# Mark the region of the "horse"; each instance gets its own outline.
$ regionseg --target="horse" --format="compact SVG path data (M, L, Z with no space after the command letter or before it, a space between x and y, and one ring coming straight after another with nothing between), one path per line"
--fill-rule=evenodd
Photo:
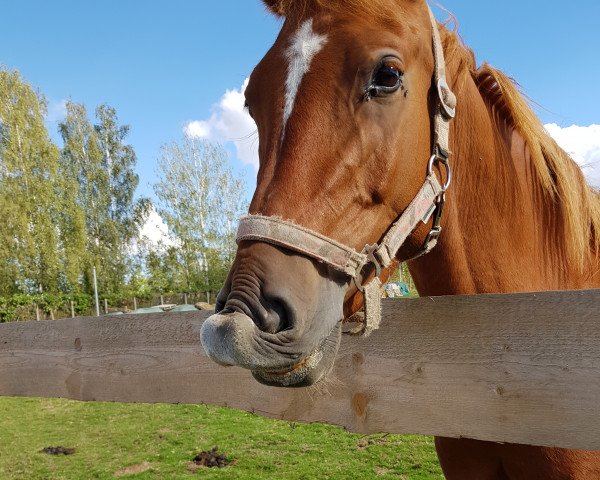
M237 253L225 285L217 298L216 313L203 324L200 337L207 354L218 363L248 368L257 380L270 386L299 387L316 383L329 372L339 347L342 321L357 313L372 298L366 317L378 317L372 295L402 260L407 262L419 294L425 296L595 288L599 286L600 201L597 193L587 185L577 164L551 139L511 79L488 64L478 67L473 53L452 30L434 20L426 0L263 0L268 10L285 20L275 43L252 72L245 94L246 108L257 124L260 164L248 217L241 219ZM555 480L600 478L600 453L437 437L434 445L447 480Z

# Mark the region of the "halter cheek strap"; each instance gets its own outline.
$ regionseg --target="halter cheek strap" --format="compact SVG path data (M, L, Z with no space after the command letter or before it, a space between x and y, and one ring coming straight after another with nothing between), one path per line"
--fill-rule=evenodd
M435 66L433 79L437 96L437 105L433 120L433 151L429 162L425 181L413 200L406 209L391 226L380 243L366 246L359 252L319 233L281 218L258 215L249 215L241 218L236 240L238 243L244 241L261 241L282 247L297 252L329 266L351 278L365 297L365 319L363 332L366 336L378 328L381 318L381 291L382 285L379 277L383 269L388 267L408 237L420 223L427 223L433 215L433 226L422 248L416 257L429 253L436 246L441 230L441 217L445 200L445 194L451 180L451 173L448 161L449 155L449 122L455 116L456 98L447 85L444 56L439 31L433 13L428 9L433 27L433 49ZM442 187L433 170L436 165L445 167L446 173L446 182ZM375 277L365 283L365 276L372 272L370 265L377 271Z

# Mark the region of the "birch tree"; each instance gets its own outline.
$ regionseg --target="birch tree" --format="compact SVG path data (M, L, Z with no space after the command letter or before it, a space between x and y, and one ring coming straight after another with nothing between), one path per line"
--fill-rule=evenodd
M107 294L117 293L123 288L129 265L129 246L132 238L136 237L140 226L145 220L150 202L146 199L133 200L139 180L134 170L137 159L133 148L125 142L130 127L119 125L116 110L104 104L96 109L98 123L93 127L83 105L69 102L67 106L67 116L60 126L64 144L61 159L62 168L66 178L72 178L77 187L78 201L85 213L86 249L83 268L86 290L92 291L92 268L97 269L100 290Z
M57 291L61 285L61 248L59 237L61 225L59 216L58 149L51 141L44 124L46 109L46 99L24 81L17 72L0 70L0 219L0 292L6 294L35 291Z
M186 137L181 141L162 146L157 172L160 180L154 187L158 201L158 211L169 226L172 234L179 243L179 255L185 291L216 291L221 287L228 268L235 254L235 235L239 217L246 209L244 180L235 176L229 164L227 152L220 146L201 140Z

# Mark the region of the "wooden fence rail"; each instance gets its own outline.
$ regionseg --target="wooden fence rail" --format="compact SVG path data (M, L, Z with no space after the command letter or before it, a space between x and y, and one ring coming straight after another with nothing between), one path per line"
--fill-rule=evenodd
M383 326L369 338L344 338L334 370L326 381L308 389L280 389L261 386L244 369L220 367L208 360L199 343L198 330L206 314L189 312L4 324L0 326L0 396L62 397L87 401L202 403L235 407L267 416L294 421L318 421L341 425L355 432L419 433L571 448L600 449L600 291L385 300Z

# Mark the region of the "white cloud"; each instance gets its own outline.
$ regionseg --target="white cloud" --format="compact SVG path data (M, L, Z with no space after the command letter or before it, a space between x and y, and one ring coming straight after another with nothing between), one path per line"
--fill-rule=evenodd
M204 121L191 121L185 125L184 130L184 134L189 137L194 138L210 138L211 134L211 127L209 122Z
M221 142L232 142L235 146L238 159L244 163L252 165L258 170L258 141L255 123L244 108L244 92L248 84L247 78L240 89L227 90L219 102L214 106L212 116L206 120L196 120L187 122L183 129L184 134L192 138L201 138Z
M145 247L157 251L163 251L167 248L178 244L176 239L169 234L168 226L153 206L145 223L140 230L138 239L133 242L131 249L134 254L139 252L141 248Z
M545 125L546 130L557 142L581 167L586 177L589 184L600 189L600 125L580 126L574 125L563 128L553 123Z

